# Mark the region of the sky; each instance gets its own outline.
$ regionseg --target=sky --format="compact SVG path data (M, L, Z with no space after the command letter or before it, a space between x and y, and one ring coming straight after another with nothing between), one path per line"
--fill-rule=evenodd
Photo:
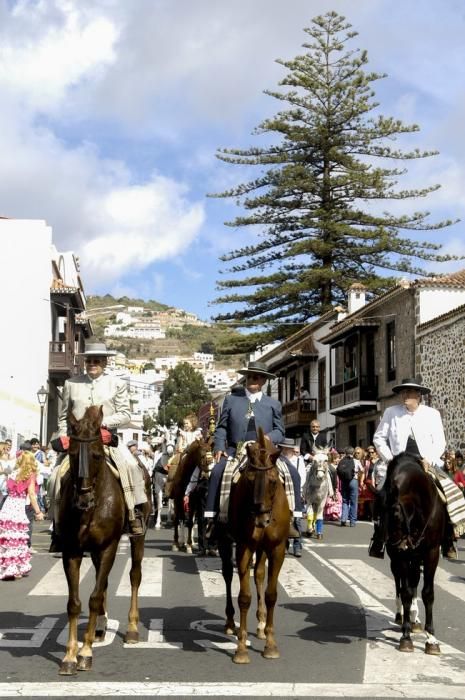
M368 69L389 74L374 85L382 114L418 124L422 130L395 145L438 150L440 155L411 164L402 185L442 184L441 190L424 200L401 204L405 211L429 210L432 222L445 218L465 220L465 87L465 1L455 0L122 0L0 0L0 216L46 220L53 229L53 240L59 251L72 250L80 257L85 293L152 299L191 311L206 320L222 309L211 303L217 294L215 284L225 266L218 256L254 240L256 233L223 225L242 211L230 200L206 197L249 179L241 167L222 163L214 156L218 148L260 146L260 138L251 133L263 119L276 113L281 105L262 91L275 88L286 72L275 59L289 59L300 53L307 36L303 31L316 15L332 10L344 15L358 33L351 47L368 49ZM465 255L463 222L429 236L452 255ZM439 272L448 272L465 266L465 261L434 267Z

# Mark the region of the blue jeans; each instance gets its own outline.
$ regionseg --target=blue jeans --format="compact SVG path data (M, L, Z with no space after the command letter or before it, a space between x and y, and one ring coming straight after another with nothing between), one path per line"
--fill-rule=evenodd
M358 479L354 478L349 481L341 482L342 507L341 522L345 522L349 520L351 525L355 525L357 518L358 496L359 484Z

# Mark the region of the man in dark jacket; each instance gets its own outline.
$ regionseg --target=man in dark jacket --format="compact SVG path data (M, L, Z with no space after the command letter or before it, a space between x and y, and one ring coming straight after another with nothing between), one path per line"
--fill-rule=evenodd
M310 422L310 433L304 433L301 440L300 449L302 455L307 461L318 449L323 449L327 447L327 441L325 433L320 433L320 425L319 420L315 419Z
M246 377L246 384L244 393L232 393L225 398L219 420L217 424L214 436L214 454L215 464L210 477L205 514L205 518L213 518L216 514L220 483L226 466L227 458L235 456L236 452L244 442L257 439L257 431L260 426L268 438L276 445L284 439L285 431L282 419L282 411L280 402L263 393L262 389L268 380L275 377L262 362L249 362L248 367L238 371Z

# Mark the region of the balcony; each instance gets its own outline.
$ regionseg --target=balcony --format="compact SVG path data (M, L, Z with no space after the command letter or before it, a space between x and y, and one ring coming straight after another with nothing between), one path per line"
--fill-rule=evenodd
M364 375L360 377L354 377L339 384L330 387L330 412L335 415L346 416L364 412L375 409L377 405L378 391L378 380L377 376L371 377Z
M65 341L51 341L49 344L49 372L70 377L75 373L75 368L74 355L71 344Z
M310 421L316 418L317 412L317 399L295 399L295 400L285 403L282 408L283 421L286 428L308 427Z

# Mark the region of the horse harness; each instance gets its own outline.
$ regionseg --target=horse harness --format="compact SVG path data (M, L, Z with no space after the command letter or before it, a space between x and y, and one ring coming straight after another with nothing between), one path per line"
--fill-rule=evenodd
M94 507L95 503L93 489L93 484L89 485L85 485L89 479L89 447L90 443L101 440L98 434L88 438L86 438L74 435L70 435L70 439L74 440L79 443L79 465L78 478L82 479L80 488L78 488L77 483L73 482L75 506L80 510L87 511Z

